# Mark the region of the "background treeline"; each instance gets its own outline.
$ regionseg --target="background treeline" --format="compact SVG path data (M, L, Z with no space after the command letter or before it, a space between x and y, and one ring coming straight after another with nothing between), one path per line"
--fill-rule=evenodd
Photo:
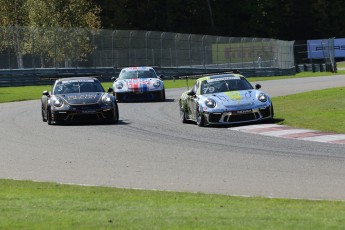
M93 0L95 4L99 5L102 10L100 14L103 28L116 29L150 30L175 32L218 35L240 37L263 37L280 39L285 40L296 40L313 39L345 36L345 2L341 0L242 0L122 0Z
M34 27L85 28L120 30L144 30L213 35L219 35L233 37L253 37L272 38L284 40L297 40L314 39L334 37L341 38L345 36L345 0L237 0L72 0L0 0L0 26L7 26L14 25Z

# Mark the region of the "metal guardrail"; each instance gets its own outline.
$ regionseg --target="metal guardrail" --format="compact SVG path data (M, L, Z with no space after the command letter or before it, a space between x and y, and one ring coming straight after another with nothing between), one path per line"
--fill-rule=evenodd
M118 75L121 69L117 68L103 68L49 68L27 69L10 69L0 70L0 87L15 86L45 85L51 85L58 78L62 78L84 76L96 76L101 82L110 82L112 77ZM185 75L189 75L224 72L229 71L234 69L220 68L180 68L168 67L170 68L155 67L156 72L160 75L164 75L165 79L173 79ZM242 69L238 68L241 74L247 77L293 75L297 72L295 68L286 69L272 68Z

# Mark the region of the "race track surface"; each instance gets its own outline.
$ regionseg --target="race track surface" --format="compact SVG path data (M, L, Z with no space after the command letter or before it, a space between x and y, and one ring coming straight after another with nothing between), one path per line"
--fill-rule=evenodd
M201 128L194 124L182 124L179 119L178 98L185 89L172 89L166 91L167 100L163 102L145 103L119 103L120 123L115 125L83 125L49 126L41 120L40 100L0 104L0 178L4 178L117 187L225 194L230 195L345 200L345 149L343 145L280 138L236 131L219 127ZM345 76L334 76L288 80L280 80L260 82L263 90L274 96L283 95L325 88L345 86Z

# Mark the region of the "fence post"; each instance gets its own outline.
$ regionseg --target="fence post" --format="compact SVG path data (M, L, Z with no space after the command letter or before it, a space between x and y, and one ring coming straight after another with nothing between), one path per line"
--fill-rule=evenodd
M131 44L133 31L131 31L129 35L129 46L128 55L129 53L128 58L128 66L132 65L131 64L130 59L131 61Z
M111 36L112 40L112 67L114 67L114 32L115 34L115 38L116 36L117 30L114 30L112 33L112 38Z
M219 68L219 52L218 47L219 49L218 45L219 47L219 40L222 38L218 37L217 36L216 43L216 48L217 46L216 51L216 60L217 64L216 62L217 68L218 70Z
M192 47L191 42L191 38L192 34L189 34L188 38L189 48L189 55L190 65L192 68L192 49L191 51Z
M161 39L161 50L160 55L161 53L160 57L161 56L160 64L162 67L164 62L163 59L163 41L165 37L166 33L167 32L162 32L160 37Z
M148 64L148 39L151 33L151 31L147 31L145 34L145 57L146 61L145 59L146 67Z
M32 32L32 55L31 53L32 61L32 68L36 68L35 65L35 30L38 28L34 28ZM42 67L42 62L41 65Z
M177 57L178 57L177 42L179 38L179 36L181 35L177 34L176 33L174 42L175 46L175 66L178 66L178 61L177 63L178 59Z
M205 46L204 41L207 36L208 35L203 35L202 40L202 47L203 51L202 49L203 55L203 65L206 70L206 54L207 56L206 51L207 47Z

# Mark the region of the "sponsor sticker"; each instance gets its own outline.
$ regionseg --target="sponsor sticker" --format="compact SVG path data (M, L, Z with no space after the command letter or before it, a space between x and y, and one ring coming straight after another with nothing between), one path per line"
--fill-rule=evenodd
M230 77L224 77L218 78L208 79L207 81L208 83L220 81L233 80L238 80L241 78L237 76L232 76Z
M127 71L132 71L145 70L149 70L149 68L147 67L130 67L125 70Z
M97 95L93 94L88 94L86 95L68 95L67 98L69 100L84 99L96 99L97 97Z
M232 112L232 114L245 114L252 113L252 110L250 109L246 109L248 110L240 110Z
M66 80L60 81L64 84L67 83L71 83L86 82L94 82L94 80L90 79L78 79L74 80Z
M224 92L224 93L230 100L235 101L240 101L242 100L242 96L241 96L240 92L236 91L230 91L228 92Z

